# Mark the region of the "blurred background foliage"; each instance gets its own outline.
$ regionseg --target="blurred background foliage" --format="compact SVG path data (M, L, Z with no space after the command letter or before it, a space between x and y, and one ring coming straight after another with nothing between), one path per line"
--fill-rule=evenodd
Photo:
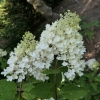
M44 23L45 19L40 13L36 12L31 4L30 4L25 0L0 0L0 47L6 49L8 48L13 49L22 38L22 36L26 31L30 31L31 32L35 35L36 35L36 39L38 39L40 34L44 27L43 26L45 25L42 23ZM53 9L56 5L58 5L61 0L44 0L49 7L50 5ZM40 25L42 26L41 27L39 27ZM43 25L42 25L40 24L43 24Z
M5 68L7 65L7 60L9 57L9 53L16 47L17 43L19 43L22 38L22 36L26 31L30 31L32 33L36 36L36 39L39 39L39 37L42 31L43 30L46 23L45 19L40 13L36 12L31 4L30 4L25 0L0 0L0 48L1 48L7 51L7 56L3 57L0 58L0 72L2 72L2 68ZM52 7L53 8L57 5L58 5L61 0L44 0L47 4L47 5ZM0 75L0 79L4 79L4 76Z

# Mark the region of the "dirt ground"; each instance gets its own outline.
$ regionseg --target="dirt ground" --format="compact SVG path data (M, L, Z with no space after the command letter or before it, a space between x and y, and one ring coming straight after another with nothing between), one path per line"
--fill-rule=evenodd
M93 21L91 20L98 20L100 23L100 0L78 0L79 3L75 2L75 0L63 0L60 4L60 5L55 8L54 11L60 14L61 13L68 10L68 9L72 11L72 12L76 12L80 17L81 18L82 16L86 16L87 20L86 18L87 22ZM94 27L93 30L95 33L93 36L93 37L92 41L88 41L84 40L84 44L86 48L86 52L84 56L86 58L84 59L96 58L100 63L100 27Z

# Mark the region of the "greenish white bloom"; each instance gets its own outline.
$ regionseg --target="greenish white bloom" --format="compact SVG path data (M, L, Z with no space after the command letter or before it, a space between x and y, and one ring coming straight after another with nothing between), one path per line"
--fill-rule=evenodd
M13 79L18 79L18 82L21 82L24 78L25 80L25 75L31 75L29 76L33 75L37 80L42 80L43 82L46 78L47 79L49 78L45 76L47 75L41 73L42 69L37 68L33 65L31 61L33 59L30 59L29 52L34 51L35 47L36 46L38 42L33 38L35 38L30 32L26 32L24 36L23 35L23 39L17 46L14 50L15 51L10 53L10 57L7 62L7 63L9 66L2 72L0 73L3 74L5 76L7 76L7 80L10 81L15 80Z
M98 61L97 62L95 58L91 58L93 59L88 59L90 60L86 61L86 65L92 70L94 69L98 69L98 66L100 66L100 63Z

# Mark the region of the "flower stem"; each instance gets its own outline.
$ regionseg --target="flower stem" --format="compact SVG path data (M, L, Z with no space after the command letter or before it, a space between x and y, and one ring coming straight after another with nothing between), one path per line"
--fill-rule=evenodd
M57 98L57 78L56 80L57 77L55 73L54 76L54 90L55 100L59 100ZM58 64L58 60L56 60L55 71L57 68Z
M22 88L22 83L20 83L20 87L18 88L19 96L19 100L21 100L21 96Z

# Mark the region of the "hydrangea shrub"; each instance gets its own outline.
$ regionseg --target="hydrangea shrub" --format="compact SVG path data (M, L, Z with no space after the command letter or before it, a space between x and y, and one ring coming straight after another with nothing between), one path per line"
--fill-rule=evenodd
M41 34L40 39L39 41L36 41L34 36L30 32L26 32L22 40L17 46L10 54L10 56L7 62L8 66L0 73L3 75L7 77L7 81L11 81L16 80L21 83L22 81L26 81L27 76L30 77L34 76L33 77L38 81L40 81L40 84L33 86L33 82L26 83L29 88L30 91L25 92L25 94L23 91L23 97L26 98L26 96L24 97L24 94L30 95L33 94L37 96L38 97L42 98L42 100L57 100L57 96L58 96L57 92L59 92L59 98L63 100L65 100L64 98L70 99L73 100L81 98L87 94L87 89L82 87L78 84L79 85L72 84L71 81L73 82L75 78L78 79L78 77L86 77L84 74L84 70L86 70L86 64L91 70L95 69L91 67L94 67L95 60L93 59L94 62L92 64L92 60L85 62L85 60L83 60L83 55L86 50L84 46L83 38L79 32L80 29L81 31L81 27L78 25L81 20L77 14L73 13L68 10L64 15L60 15L60 19L52 23L51 25L49 24L46 25L45 28ZM67 85L64 84L62 88L58 87L57 79L59 79L59 81L60 85L65 82L66 79L67 81L71 83ZM53 89L53 85L52 80L54 81L54 91L52 91ZM53 77L54 79L51 79L51 75L55 76ZM97 64L96 62L95 66L98 65L99 67L99 63ZM43 93L39 93L39 90L43 91L41 92ZM53 96L51 92L55 93ZM56 76L60 74L60 77ZM70 92L72 94L67 94ZM35 96L31 97L34 98L34 97ZM47 91L46 89L47 86Z

